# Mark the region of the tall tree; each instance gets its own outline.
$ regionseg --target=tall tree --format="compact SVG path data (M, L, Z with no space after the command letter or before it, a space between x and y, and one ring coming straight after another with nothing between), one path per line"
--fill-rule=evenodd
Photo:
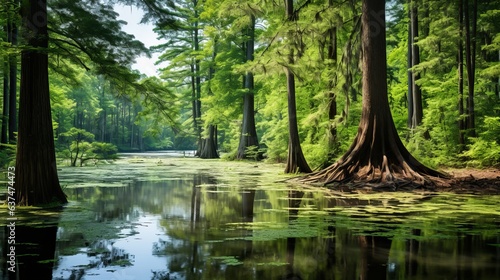
M411 54L408 55L411 57L411 68L416 65L420 64L420 52L417 43L419 32L418 9L418 5L416 0L410 0L409 6L410 14L410 39L409 43L411 47ZM413 107L411 110L411 124L410 128L414 129L422 123L423 114L422 97L422 93L420 87L416 81L420 79L420 75L416 71L412 70L411 86L412 102L408 105Z
M311 170L303 154L300 142L297 120L297 113L295 91L295 75L291 68L295 62L293 45L294 35L290 30L287 35L289 44L288 65L285 69L287 83L288 105L289 137L287 161L284 173L295 173L299 172L306 173L310 173ZM288 23L292 23L297 20L298 14L294 9L293 0L284 0L285 2L286 18Z
M10 45L10 50L5 53L3 63L4 63L3 76L4 81L3 86L3 106L1 136L1 143L15 143L15 131L17 130L17 126L16 122L17 116L16 104L17 100L17 67L16 50L18 31L17 27L19 19L19 5L18 1L9 1L5 3L2 14L5 18L3 22L6 36L6 43Z
M473 0L472 9L470 9L469 1L465 0L463 9L464 13L466 44L466 61L467 77L468 93L466 101L467 105L466 110L466 123L469 136L476 137L475 118L474 92L475 86L476 56L477 11L478 6L477 4L477 0ZM471 10L473 15L468 11Z
M17 95L18 89L17 85L18 69L18 65L17 52L13 52L9 57L9 112L8 121L9 119L8 129L8 133L9 143L13 144L16 142L17 122ZM19 0L14 0L16 1L12 1L13 9L16 16L9 23L9 34L10 42L12 46L18 46L18 30L19 18L17 15L19 14L20 2Z
M201 145L201 150L199 156L200 158L209 159L219 158L217 150L217 126L211 123L209 123L206 129L208 132L202 140ZM211 82L214 76L215 70L215 60L217 56L217 38L214 38L213 43L212 62L209 68L209 72L208 79L209 82L208 87L208 95L212 97L213 93L211 87Z
M247 157L247 152L249 147L254 147L258 148L259 146L258 138L255 125L255 111L254 98L255 90L253 73L251 71L247 71L244 80L244 86L247 91L243 97L243 120L241 129L241 133L237 156L238 159L242 159ZM249 15L250 23L247 29L247 39L245 43L246 61L253 61L254 57L255 33L255 15Z
M202 131L201 110L201 75L200 60L198 54L200 50L200 34L198 4L198 0L193 0L194 12L193 25L192 29L193 35L193 46L194 56L192 60L193 62L193 95L193 119L196 131L198 138L198 146L196 154L198 157L201 154L203 147Z
M186 116L184 121L186 124L184 134L191 138L195 139L197 147L197 157L201 151L202 134L201 105L201 77L197 78L200 74L199 53L201 36L200 35L200 8L197 0L185 0L183 1L176 1L175 6L176 15L174 24L163 26L157 26L155 31L164 42L160 45L153 47L153 50L162 52L159 59L158 63L163 62L168 64L162 71L162 78L168 81L169 87L185 92L184 100L189 101L185 106Z
M48 47L47 14L47 2L43 0L32 0L22 2L22 18L28 46L21 54L21 84L20 91L19 124L16 163L16 179L15 186L18 205L39 205L53 202L58 203L66 203L67 199L61 188L57 173L54 143L50 102L48 72L48 55L46 51Z
M412 53L413 47L412 24L411 17L412 12L411 7L410 9L413 0L408 0L408 17L410 20L408 24L408 46L407 53L408 79L407 108L408 112L407 117L407 126L412 129L413 109L414 108L413 101L413 85L414 83L412 66L413 67Z
M3 100L2 113L1 132L0 143L4 144L8 142L8 127L9 105L9 66L7 55L4 57L3 66Z
M9 63L9 79L9 115L8 134L9 142L12 144L16 142L17 122L17 88L18 66L17 53L10 54ZM18 29L16 21L13 21L10 26L9 33L11 40L11 44L15 47L18 43ZM19 5L19 1L14 1L16 10L17 11Z
M440 173L426 167L416 160L406 149L400 139L393 121L388 101L387 88L386 39L385 12L385 0L362 0L362 50L363 54L362 61L362 90L363 96L362 113L357 135L348 151L335 163L325 169L303 177L299 181L307 183L317 183L325 185L329 184L350 182L354 185L359 183L364 186L366 182L383 185L390 184L396 187L403 184L416 184L421 185L430 184L432 176L444 176Z
M338 114L337 103L337 95L335 92L335 82L333 78L328 81L328 96L329 100L328 109L329 126L328 141L328 155L327 162L332 163L338 149L337 126L335 120ZM337 63L337 27L331 26L326 32L326 44L327 54L326 58L330 63L330 67L335 67ZM333 0L329 0L328 4L331 9L334 5Z
M457 61L458 63L458 104L459 118L458 123L459 133L459 150L463 151L465 147L465 130L466 128L464 116L464 80L463 82L464 74L464 62L463 39L464 35L463 12L463 0L459 0L458 15L459 19L459 36Z

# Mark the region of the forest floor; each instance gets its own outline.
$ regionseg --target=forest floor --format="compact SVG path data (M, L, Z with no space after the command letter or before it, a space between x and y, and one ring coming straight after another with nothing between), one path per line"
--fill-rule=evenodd
M468 193L466 194L500 194L500 169L495 169L491 168L487 169L481 169L465 168L463 169L445 169L444 171L453 177L450 179L441 181L436 183L435 190L439 192Z

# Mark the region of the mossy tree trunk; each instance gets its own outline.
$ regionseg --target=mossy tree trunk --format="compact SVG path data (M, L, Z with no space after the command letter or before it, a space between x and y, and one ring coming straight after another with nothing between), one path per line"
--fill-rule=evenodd
M248 89L243 98L243 118L240 139L237 156L238 159L243 159L248 157L248 148L253 146L258 148L259 144L255 124L254 88L254 77L252 72L248 72L245 77L245 89ZM250 26L248 27L248 31L245 51L246 53L246 61L252 61L254 58L255 25L255 16L250 14Z
M411 110L412 113L411 118L411 124L410 128L414 129L421 125L423 117L422 92L420 86L416 83L420 78L420 74L412 70L412 81L411 86L412 102L411 106L414 106ZM410 25L411 37L410 35L411 52L412 53L408 55L411 57L411 67L417 66L420 62L420 52L418 47L417 42L419 35L418 7L417 1L411 0L409 10L410 8Z
M48 45L47 18L47 10L46 1L40 0L23 1L22 14L29 48L21 52L21 81L19 115L19 125L16 164L16 179L15 186L18 205L40 205L48 203L66 203L67 199L60 186L57 173L51 112L49 90L47 49Z
M207 159L212 159L219 158L218 152L217 139L217 125L209 124L207 128L206 127L206 132L208 132L207 136L202 138L200 144L201 142L201 149L199 155L200 158ZM212 65L210 67L208 80L211 81L215 74L215 62L217 54L217 39L215 39L213 43ZM207 91L209 96L213 95L212 89L210 84Z
M299 179L300 182L326 185L334 183L359 183L364 186L367 182L383 185L388 184L398 186L409 183L423 185L431 182L429 176L443 176L443 174L426 167L419 162L410 154L401 141L395 127L390 110L387 93L386 37L385 30L385 0L364 0L362 6L362 48L363 54L362 63L363 67L362 84L363 99L362 106L362 114L357 134L349 150L335 163L325 169Z
M288 66L285 70L286 74L288 99L288 107L289 135L288 152L287 161L284 173L310 173L311 170L303 154L301 147L298 128L296 102L295 75L291 69ZM287 20L291 22L297 20L296 15L294 12L293 4L293 0L285 0L285 4ZM288 37L288 44L290 45L289 49L288 62L291 67L294 63L294 51L292 42L293 38L292 32L289 32Z

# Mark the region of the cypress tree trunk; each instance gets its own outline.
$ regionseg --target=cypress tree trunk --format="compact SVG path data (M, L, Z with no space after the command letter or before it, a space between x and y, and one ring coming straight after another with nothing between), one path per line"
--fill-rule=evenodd
M477 0L474 0L473 5L472 12L473 10L472 19L472 31L471 28L471 18L469 12L469 1L465 0L463 9L464 9L465 26L466 44L466 55L468 91L467 100L467 114L466 123L468 134L471 138L476 136L475 129L475 112L474 97L475 75L476 36L477 18Z
M8 131L9 141L12 145L16 142L17 122L17 69L17 59L16 54L11 54L9 62L10 69L9 96L9 118ZM11 42L13 46L17 45L18 28L15 24L11 24Z
M9 65L8 61L6 57L4 57L4 61L3 66L4 64L3 79L3 109L2 113L1 134L0 141L3 145L4 144L8 142L8 127L9 105Z
M253 146L259 147L258 139L255 124L254 91L254 80L253 73L247 72L245 79L245 87L248 91L243 98L243 120L237 156L238 159L243 159L247 157L247 148ZM255 17L250 14L251 23L248 29L248 39L246 43L246 61L252 61L254 58L255 22Z
M411 59L412 68L420 63L419 48L415 41L418 40L419 33L418 22L418 9L416 0L411 0L410 6L411 24ZM420 75L412 71L412 94L413 108L412 113L411 128L415 128L421 124L423 116L422 97L420 86L417 85L416 81L420 79Z
M15 143L15 133L17 130L17 112L16 108L17 98L17 61L16 54L10 54L4 58L4 68L3 109L2 122L1 143ZM10 42L12 46L16 46L17 44L18 29L13 19L9 15L5 29L7 36L7 42ZM6 5L7 10L11 11L17 9L19 4L18 1L13 1Z
M331 79L328 84L329 97L329 105L328 116L329 120L328 149L329 149L327 161L329 166L333 161L334 163L334 159L337 154L337 151L339 147L337 136L337 126L335 122L338 113L337 106L336 93L334 92L335 88L335 83L333 79ZM327 32L326 36L327 40L327 59L332 62L330 67L336 67L337 61L337 27L330 27ZM333 0L329 0L329 6L331 7L335 6Z
M299 172L306 173L310 173L311 170L302 152L298 130L296 106L295 87L295 75L288 66L285 70L287 81L288 105L289 135L288 152L287 162L284 173L295 173ZM288 21L294 21L293 0L285 0L286 15ZM288 34L289 38L290 52L288 61L291 66L294 62L294 52L290 42L292 41L293 34Z
M429 176L445 176L440 173L424 166L415 159L407 150L402 143L396 130L390 110L387 93L386 37L385 30L385 0L363 0L362 9L362 46L363 54L362 63L363 67L362 84L363 97L361 118L357 134L349 150L343 155L341 159L329 167L325 169L299 179L300 182L323 185L349 183L353 186L366 187L368 182L374 187L389 185L394 188L405 185L426 185L432 182Z
M18 205L39 205L49 203L67 203L66 197L60 186L57 173L51 112L49 91L48 68L48 56L46 52L48 45L47 18L47 8L45 0L32 0L23 2L22 12L24 25L27 31L28 46L32 47L21 52L21 79L19 121L19 126L16 163L16 179L15 186Z
M202 129L201 124L201 88L200 65L200 61L198 58L194 58L194 64L192 70L194 74L193 87L194 98L193 102L194 108L194 114L196 129L195 127L198 138L198 146L196 156L200 156L201 152L203 148ZM194 15L195 19L194 20L193 47L195 52L198 53L199 51L199 37L198 8L197 6L198 0L194 0L193 3L195 11Z
M411 7L412 0L408 0L408 17L410 20L408 26L408 47L407 54L408 58L407 62L408 70L408 86L407 103L408 101L407 108L408 106L407 124L408 128L412 128L413 108L414 108L413 95L413 71L411 70L413 66L412 51L413 38L412 33L412 25L411 16L412 12Z
M209 125L208 130L209 133L207 138L202 139L202 145L201 152L199 156L201 158L206 159L210 159L219 158L219 156L217 152L217 142L216 138L217 132L217 126L213 125Z
M192 111L193 127L195 135L197 139L197 149L195 153L195 156L199 156L201 152L201 132L200 127L198 123L197 106L196 82L195 75L195 71L194 60L193 62L190 66L191 70L191 101Z
M465 149L465 131L466 127L464 117L464 100L463 95L464 97L463 66L463 36L464 38L463 31L464 27L463 22L463 0L459 0L459 34L458 59L458 99L459 99L458 103L459 121L458 119L459 137L459 150L462 151Z
M205 159L210 159L219 158L217 150L217 125L210 124L207 129L208 129L208 137L201 140L201 149L199 157ZM215 69L214 67L215 63L215 59L217 55L217 38L214 41L214 47L212 57L212 64L209 70L209 81L211 81L215 73ZM208 94L210 97L213 93L209 84L208 90Z

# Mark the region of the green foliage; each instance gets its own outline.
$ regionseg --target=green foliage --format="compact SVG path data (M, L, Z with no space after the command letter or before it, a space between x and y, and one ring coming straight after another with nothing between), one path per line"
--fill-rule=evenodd
M118 150L116 146L112 144L108 143L98 142L94 142L90 145L92 145L92 152L96 155L95 158L100 159L117 159L118 157L117 152L118 154Z
M488 141L484 139L478 138L470 138L473 143L468 145L468 150L459 155L466 160L467 165L476 167L495 166L500 166L500 144L495 141Z
M311 144L307 143L302 145L302 149L304 154L306 157L307 161L312 169L317 170L324 166L327 161L328 163L328 145L320 142L321 143L315 144Z
M0 147L0 167L5 168L9 166L14 166L15 162L16 152L16 145L10 144L1 144Z
M500 117L496 116L497 117L487 116L486 116L483 123L481 127L482 129L481 137L488 141L494 141L498 143L496 144L500 144Z
M468 149L462 153L460 155L468 165L477 167L494 166L500 166L500 117L494 117L486 116L482 125L482 132L478 138L470 138L472 143L468 145Z
M253 161L258 161L260 158L263 151L261 148L260 150L258 146L248 146L250 147L246 147L245 151L245 155L250 159L255 160Z
M144 142L145 146L150 150L163 150L170 149L173 147L173 143L169 138L165 138L158 140L158 138L157 137L153 137L149 135L145 135Z
M73 141L80 142L78 148L88 148L84 141L94 144L94 140L115 145L121 150L176 149L195 149L201 128L211 125L217 125L219 146L226 159L234 159L240 138L241 128L244 75L251 70L255 78L255 120L261 148L254 147L249 151L253 156L262 150L269 161L282 162L287 159L288 133L285 68L290 68L296 76L297 113L300 137L305 157L313 168L329 164L349 148L356 133L361 114L360 27L359 23L360 5L351 1L332 4L328 1L308 1L295 3L298 20L292 25L286 23L283 3L247 0L170 1L159 3L148 1L111 1L137 5L146 9L145 21L156 23L156 31L163 43L151 49L162 53L158 62L166 66L159 77L145 78L127 68L137 55L150 52L131 36L120 31L123 22L117 21L110 2L100 6L89 5L92 1L71 2L58 0L51 5L51 97L56 139L66 145L67 158L75 159ZM407 128L408 108L408 7L404 1L390 1L388 8L387 39L389 100L394 121L401 137L410 152L420 161L431 166L467 164L481 166L498 165L499 125L499 91L500 11L496 1L481 4L478 10L478 24L475 89L476 138L470 138L465 145L459 146L458 121L467 117L458 113L458 70L457 55L460 38L457 3L426 2L419 10L420 33L417 44L420 49L420 63L411 69L421 75L417 83L422 89L424 114L421 126L411 131ZM249 14L256 17L255 59L246 62L244 44L248 39ZM110 147L90 147L85 154L113 154ZM73 128L84 130L96 136L76 141ZM0 56L13 50L2 41ZM337 113L333 118L329 116L334 95ZM329 141L329 131L334 126L336 130L335 142ZM464 94L468 88L467 74L464 70ZM288 56L293 49L294 65L289 65ZM201 118L192 108L202 111ZM91 71L78 71L83 66ZM199 36L195 42L195 29Z
M84 141L93 141L95 137L95 135L83 129L80 129L73 127L68 131L60 134L60 136L63 142L72 144L75 143L80 143Z
M137 56L150 53L141 42L135 40L133 36L122 31L121 27L125 22L117 20L118 15L111 4L102 2L98 5L93 1L79 1L57 0L49 3L50 30L53 35L50 41L57 55L74 64L82 66L88 70L92 68L96 73L107 77L118 82L133 82L138 77L128 69ZM91 68L89 60L94 63Z
M112 160L117 159L118 148L114 145L110 143L98 142L94 142L95 135L82 129L72 128L68 131L60 134L60 143L65 144L66 148L61 149L58 156L70 160L70 166L76 166L78 160L81 167L86 161L93 160L96 165L98 160Z

